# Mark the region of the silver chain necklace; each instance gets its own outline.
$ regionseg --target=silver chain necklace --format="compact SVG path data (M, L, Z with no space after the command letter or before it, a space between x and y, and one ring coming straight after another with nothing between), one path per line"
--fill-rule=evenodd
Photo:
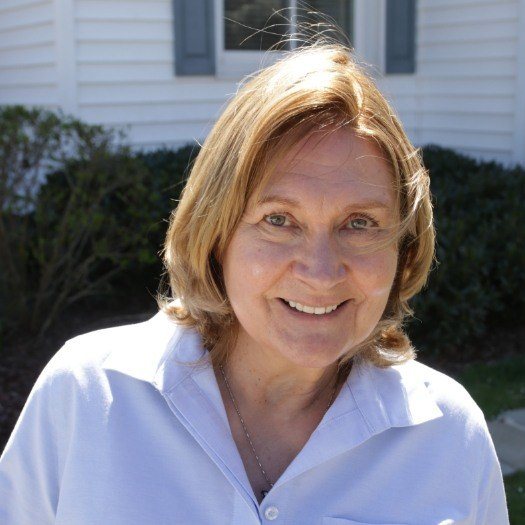
M261 463L259 456L257 454L244 420L242 417L234 396L228 381L222 365L218 365L220 370L233 405L238 416L249 444L262 474L270 489L261 491L261 495L263 500L269 491L274 485L269 478ZM323 417L329 409L333 402L335 395L337 385L337 381L333 389L330 400L323 414Z

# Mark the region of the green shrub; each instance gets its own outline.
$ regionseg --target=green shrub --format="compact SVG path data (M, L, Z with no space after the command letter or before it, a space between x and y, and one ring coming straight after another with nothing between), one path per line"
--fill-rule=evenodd
M118 144L116 133L98 126L91 126L69 117L44 110L14 106L0 109L0 156L2 163L0 170L0 297L2 325L4 332L44 333L63 310L81 299L107 291L112 279L132 262L149 263L156 255L149 251L146 233L150 218L150 194L146 185L149 172L128 148Z
M480 162L446 149L435 146L429 146L423 149L424 162L430 173L437 233L437 265L431 274L427 288L412 301L416 319L409 324L409 331L416 344L431 351L454 354L467 344L482 336L496 326L522 324L525 317L525 295L521 292L525 284L525 170L520 168L508 169L495 162Z
M147 185L151 200L150 217L151 224L159 225L150 234L150 247L155 254L162 248L170 214L173 209L177 206L180 195L185 183L188 171L199 150L197 146L188 145L176 150L163 148L152 151L137 153L137 157L148 171Z

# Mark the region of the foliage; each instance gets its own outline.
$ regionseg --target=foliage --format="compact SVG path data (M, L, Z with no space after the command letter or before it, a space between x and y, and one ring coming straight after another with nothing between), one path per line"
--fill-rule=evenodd
M507 501L509 512L510 525L525 525L525 472L518 472L504 478Z
M172 150L164 148L146 152L139 152L134 155L137 160L146 170L147 174L145 181L148 197L143 203L142 210L148 228L143 232L144 240L139 256L130 258L114 280L116 288L125 288L127 293L136 296L143 296L145 289L149 291L148 298L156 293L159 288L160 280L164 270L160 255L162 249L171 211L176 207L185 182L187 173L192 161L199 149L188 145L176 150ZM110 205L107 210L108 215L114 213Z
M91 126L69 117L44 110L13 106L0 109L0 241L0 301L4 332L43 333L63 310L81 299L107 290L112 277L128 264L131 259L148 263L153 255L147 250L144 231L148 226L149 215L143 209L150 196L145 183L148 172L127 148L118 144L116 133L98 126Z
M146 168L148 172L148 188L152 201L152 205L149 210L151 224L158 224L160 220L164 223L160 228L156 228L155 234L150 236L150 245L155 253L159 251L164 241L165 232L167 225L167 220L171 211L176 207L186 180L188 171L199 150L197 146L188 145L176 150L163 148L147 152L138 152L137 157Z
M431 274L427 288L413 300L412 305L415 310L415 319L409 326L409 331L418 346L452 354L474 339L481 337L496 324L522 324L525 317L525 296L520 292L525 284L525 226L525 171L521 168L506 168L496 162L480 162L435 145L423 149L424 162L430 173L437 233L437 265Z
M463 368L457 378L472 396L483 411L487 419L492 419L502 412L513 409L525 407L525 356L509 356L504 359L486 363L482 362L470 363Z
M158 255L165 234L166 220L180 193L186 170L196 149L188 146L177 151L163 149L151 152L135 153L118 142L121 137L113 131L86 124L62 114L35 108L9 106L0 108L0 248L3 255L0 264L0 333L44 333L64 309L85 298L111 293L111 299L116 302L146 284L152 284L152 277L160 275L162 268Z

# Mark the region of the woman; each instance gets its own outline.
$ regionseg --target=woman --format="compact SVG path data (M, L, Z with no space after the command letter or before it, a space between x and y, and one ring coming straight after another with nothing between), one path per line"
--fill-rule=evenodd
M408 301L424 285L433 256L434 235L427 173L388 104L342 46L315 46L294 52L248 81L237 93L207 139L197 159L167 234L165 257L175 301L163 303L162 311L147 323L95 332L73 339L51 360L34 387L0 463L0 522L7 524L254 524L273 521L291 524L508 524L501 472L483 415L465 390L452 379L419 363L401 324L409 310Z

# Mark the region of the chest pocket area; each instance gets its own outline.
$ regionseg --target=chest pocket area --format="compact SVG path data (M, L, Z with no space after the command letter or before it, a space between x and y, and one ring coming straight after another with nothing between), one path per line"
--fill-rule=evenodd
M322 521L322 525L403 525L405 524L383 523L376 522L372 523L364 522L359 522L352 520L344 518L327 517L323 517Z

